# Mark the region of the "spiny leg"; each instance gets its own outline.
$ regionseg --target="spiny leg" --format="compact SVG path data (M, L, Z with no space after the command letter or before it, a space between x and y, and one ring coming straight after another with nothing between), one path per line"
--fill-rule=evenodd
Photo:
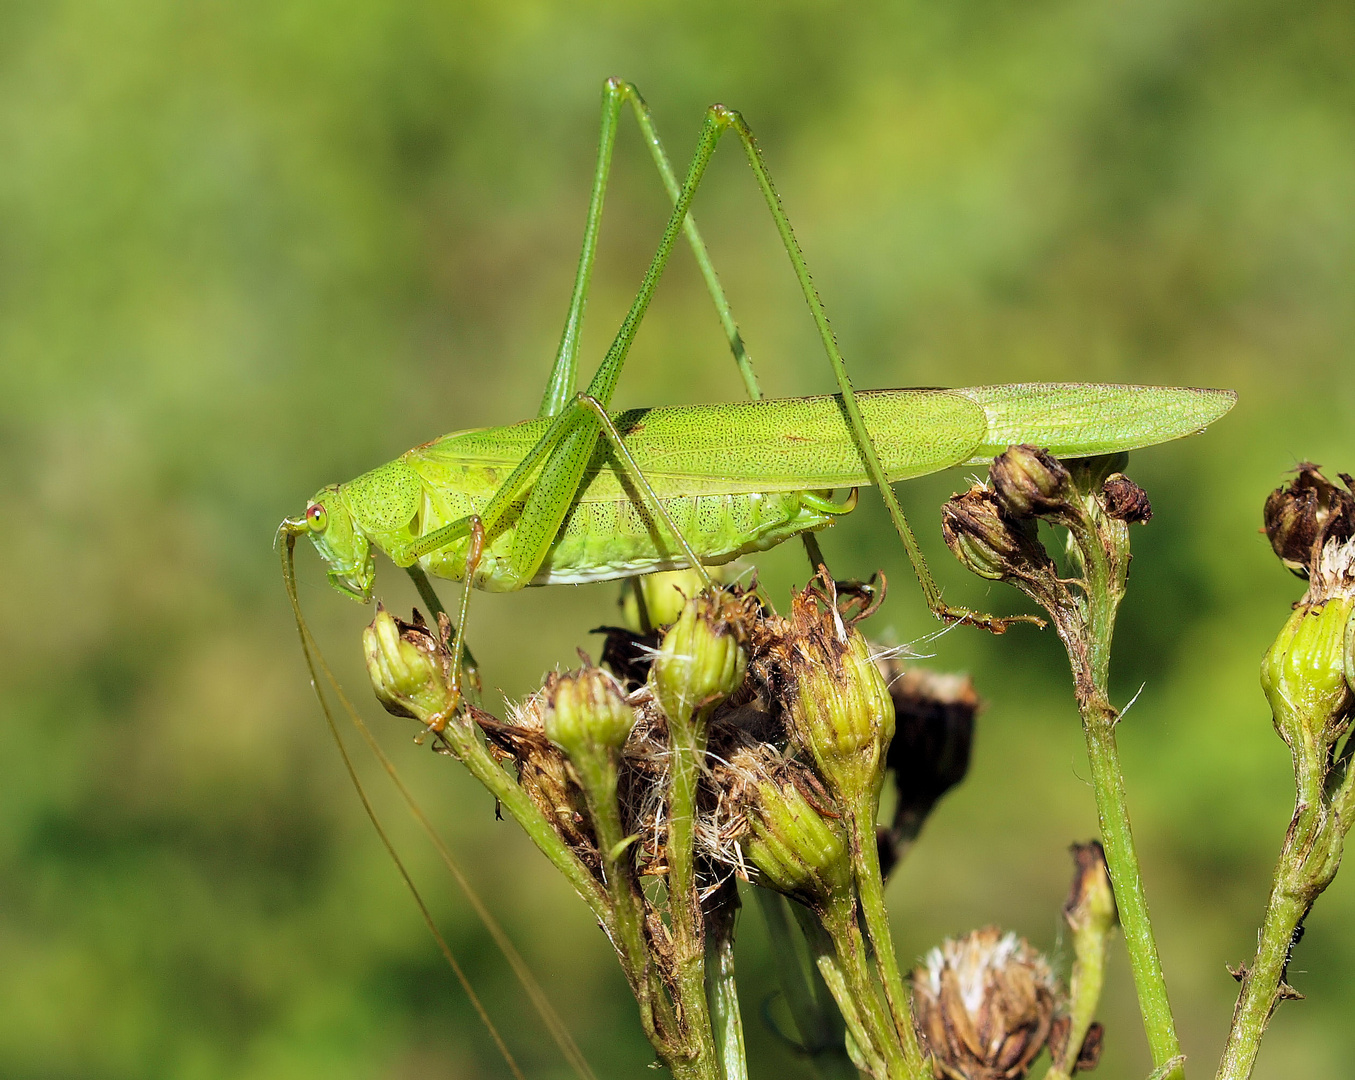
M1013 621L1024 621L1023 617L1003 618L948 605L944 602L910 526L887 479L863 416L821 299L814 286L801 250L753 134L740 114L722 105L714 105L708 112L707 128L715 124L715 140L727 128L735 131L743 147L791 262L833 368L851 428L856 439L867 473L880 492L897 533L904 546L930 609L938 618L982 626L1000 634Z
M676 204L682 193L647 104L634 85L613 77L603 84L601 130L582 246L566 321L538 417L556 417L574 396L582 322L595 258L606 190L621 110L628 101L670 199ZM691 214L686 215L683 228L719 318L749 397L755 399L763 397L744 343L702 237Z

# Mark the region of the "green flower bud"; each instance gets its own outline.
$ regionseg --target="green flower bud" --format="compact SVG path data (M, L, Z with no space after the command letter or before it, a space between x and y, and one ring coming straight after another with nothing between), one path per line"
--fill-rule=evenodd
M957 559L974 574L990 580L1006 580L1014 575L1053 567L1038 538L1033 521L1015 521L1004 513L995 493L978 484L965 493L951 497L942 508L942 527L943 537Z
M1067 501L1073 490L1070 473L1063 464L1046 450L1027 444L1014 445L994 459L989 471L989 480L999 505L1013 518L1022 519L1060 509Z
M759 872L758 883L809 905L822 910L853 887L849 844L845 828L837 821L826 817L803 793L789 769L778 778L765 773L745 790L741 809L749 827L740 844L745 860Z
M592 753L617 751L624 745L635 723L635 709L626 702L624 690L608 672L596 667L588 667L548 680L543 722L546 736L574 761Z
M1352 691L1348 679L1351 619L1355 606L1355 595L1333 596L1317 603L1303 602L1295 609L1262 661L1261 684L1272 707L1275 728L1294 751L1312 747L1325 768L1326 750L1349 728Z
M659 703L671 721L685 723L694 711L713 701L731 694L741 686L747 670L747 643L750 624L757 614L757 602L753 596L718 590L700 594L687 602L678 618L665 634L652 668L651 678Z
M884 775L886 750L895 731L895 709L882 673L872 660L865 637L841 619L830 596L826 610L820 606L816 592L807 589L793 598L791 619L764 619L757 644L759 676L786 711L787 724L795 741L809 753L821 778L842 807L855 807L861 797L878 793Z
M395 715L411 717L436 730L441 730L459 703L459 696L451 687L447 652L421 621L404 623L379 604L375 619L363 633L363 643L369 676L377 698L388 711Z

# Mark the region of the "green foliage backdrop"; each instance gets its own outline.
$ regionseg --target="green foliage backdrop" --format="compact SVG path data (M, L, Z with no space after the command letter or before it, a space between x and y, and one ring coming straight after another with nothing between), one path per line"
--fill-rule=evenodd
M705 106L718 99L743 110L761 139L860 386L1083 379L1233 386L1241 403L1209 436L1137 455L1130 472L1151 492L1159 517L1141 531L1114 673L1120 701L1140 693L1120 732L1148 890L1194 1076L1212 1071L1236 990L1223 965L1247 958L1290 807L1289 765L1256 686L1257 661L1298 593L1257 534L1261 500L1301 458L1355 471L1355 65L1355 8L1337 0L1168 2L656 4L366 0L16 0L0 8L0 604L0 1075L27 1078L398 1078L505 1075L362 816L311 699L270 547L276 523L310 495L446 430L515 420L534 412L565 309L593 159L600 80L618 73L645 91L675 158L686 160ZM960 629L928 646L942 666L970 668L988 701L969 781L943 804L889 893L901 954L912 958L948 934L996 921L1056 950L1069 841L1093 835L1095 818L1065 664L1054 638L1018 629L999 641ZM558 1004L600 1076L638 1075L651 1058L607 946L580 906L464 775L408 743L410 730L367 708ZM828 391L832 381L745 166L725 147L696 206L767 389L778 395ZM1319 901L1293 975L1310 1000L1282 1008L1260 1060L1259 1078L1349 1076L1347 1025L1355 1000L1355 870ZM618 404L717 400L741 393L689 258L680 252L640 337ZM519 695L612 613L613 587L476 598L472 639L491 685ZM584 347L600 356L662 227L666 201L631 128L622 135ZM450 937L532 1077L567 1074L466 905L383 799ZM874 631L907 642L932 630L881 513L870 503L823 540L844 571L890 573L894 592ZM755 1077L808 1075L758 1019L772 986L758 917L746 912L740 946ZM367 616L303 559L303 596L332 659L365 706L356 637ZM937 505L965 480L957 471L903 492L951 596L1008 610L1017 596L967 580L939 544ZM1122 953L1106 998L1104 1080L1144 1077L1149 1067ZM792 550L768 557L763 576L782 597L804 560ZM411 599L387 567L388 596Z

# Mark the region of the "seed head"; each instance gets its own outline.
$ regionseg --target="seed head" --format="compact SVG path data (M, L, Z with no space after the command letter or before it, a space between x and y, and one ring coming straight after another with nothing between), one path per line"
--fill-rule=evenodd
M914 1010L921 1036L934 1058L937 1076L973 1080L1016 1080L1026 1075L1033 1061L1048 1040L1062 993L1044 957L1015 935L990 926L957 940L951 939L931 951L912 975Z
M989 482L999 504L1013 519L1022 519L1058 510L1065 504L1073 490L1070 473L1063 464L1046 450L1027 444L1014 445L994 459L989 472Z

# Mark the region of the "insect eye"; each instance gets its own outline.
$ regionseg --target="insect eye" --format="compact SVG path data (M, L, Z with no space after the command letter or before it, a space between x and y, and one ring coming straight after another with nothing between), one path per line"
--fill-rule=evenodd
M313 532L323 532L327 525L327 512L322 504L313 504L306 510L306 521Z

